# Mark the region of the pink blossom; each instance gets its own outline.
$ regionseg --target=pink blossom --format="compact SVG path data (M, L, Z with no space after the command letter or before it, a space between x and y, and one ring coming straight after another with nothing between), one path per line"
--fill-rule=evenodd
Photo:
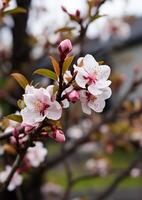
M25 108L21 110L21 114L23 119L23 123L22 124L30 126L36 126L46 118L54 120L56 120L60 119L62 113L62 109L60 104L56 101L54 96L53 95L53 86L49 86L45 89L46 88L39 88L39 89L32 86L27 85L25 90L25 94L23 95L24 99L24 102L26 106Z
M87 91L83 90L80 91L80 99L82 107L83 112L87 114L91 114L91 110L95 110L93 111L100 113L98 112L102 112L105 106L105 100L109 98L110 98L111 94L111 89L108 87L102 90L102 94L98 95L95 96L91 94Z
M7 189L10 191L16 190L15 189L16 187L21 185L23 180L22 176L16 171L13 176L9 184ZM10 167L12 166L7 165L5 169L5 171L0 172L0 182L3 183L4 183L9 175L9 173L10 173L12 168Z
M35 146L33 147L29 147L25 156L25 158L28 162L30 166L34 167L38 167L45 159L47 155L48 152L46 148L44 148L43 144L40 142L35 142Z
M60 44L59 43L58 49L61 55L66 55L67 56L72 50L72 44L70 40L68 39L63 40Z
M75 90L71 91L68 95L68 99L73 103L74 103L79 100L80 96L78 91Z
M76 83L82 88L87 88L89 92L90 93L95 96L95 95L99 95L102 94L103 91L102 90L108 87L111 83L111 81L107 80L110 74L110 67L106 65L99 65L99 64L94 58L92 55L87 54L84 58L79 58L77 63L77 67L75 64L74 67L74 68L77 73L76 77L75 78Z

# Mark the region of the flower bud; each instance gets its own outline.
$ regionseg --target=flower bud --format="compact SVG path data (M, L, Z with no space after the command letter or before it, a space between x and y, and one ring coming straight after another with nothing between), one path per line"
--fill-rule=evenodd
M72 44L70 40L68 39L63 40L60 44L59 43L58 49L60 53L63 57L66 57L72 50Z
M79 92L75 90L71 91L68 95L68 99L73 103L74 103L79 100L80 96L79 97Z
M49 134L49 138L50 137L54 139L58 142L62 143L65 142L65 136L62 130L57 129L52 133L54 134Z
M33 128L33 126L28 125L27 124L24 128L25 133L28 134Z

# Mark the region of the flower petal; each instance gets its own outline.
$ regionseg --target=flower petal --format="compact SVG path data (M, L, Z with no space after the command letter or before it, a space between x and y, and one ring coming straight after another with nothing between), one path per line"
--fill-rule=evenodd
M61 118L62 110L61 106L57 101L53 101L55 102L51 103L49 108L47 108L47 111L46 109L45 114L48 119L57 120Z
M97 72L96 70L97 75L97 79L100 80L100 79L107 80L109 78L111 70L109 66L105 65L100 65L97 69L96 67Z
M68 108L69 106L69 101L66 99L65 98L62 102L62 107L64 108Z
M84 66L83 66L88 73L90 74L95 72L96 67L100 66L99 65L98 63L92 55L88 54L84 57L83 64L84 62Z
M86 88L85 87L87 83L87 79L84 78L82 73L78 72L75 79L76 83L82 88Z
M106 80L108 81L101 79L103 80L96 81L95 86L99 89L103 89L109 86L110 86L111 82L110 80Z
M103 94L102 93L102 91L97 88L96 85L97 84L92 84L88 86L88 90L91 94L95 96Z
M110 98L110 97L112 94L111 88L110 87L106 87L108 88L103 89L103 94L102 92L101 96L104 100Z
M23 121L22 123L33 126L37 125L37 123L42 122L44 120L45 116L40 115L40 113L34 110L31 110L26 107L27 108L22 109L21 112L22 117Z
M98 113L102 112L105 106L105 102L104 99L100 98L98 98L94 101L89 101L88 104L89 107L96 112L98 112Z
M91 114L91 110L87 104L85 103L81 103L83 112L89 115Z

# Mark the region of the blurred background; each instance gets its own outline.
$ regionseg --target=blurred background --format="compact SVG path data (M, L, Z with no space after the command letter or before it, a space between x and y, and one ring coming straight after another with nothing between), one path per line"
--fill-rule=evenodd
M25 8L28 12L21 14L13 14L0 18L0 116L2 120L5 115L18 111L17 103L17 99L22 96L23 91L9 75L13 72L19 72L23 74L31 81L35 84L40 81L40 85L45 87L52 82L46 78L31 75L34 70L38 68L47 68L51 69L49 54L58 57L56 48L60 41L66 38L70 39L73 44L73 54L76 56L74 62L80 56L86 55L88 53L94 55L97 61L102 62L111 66L112 72L111 78L113 95L107 102L106 110L101 114L93 114L89 116L82 114L79 103L74 105L69 110L65 112L62 122L67 139L64 147L49 139L45 144L48 150L47 165L26 175L24 184L21 189L23 193L23 198L28 200L35 199L56 200L60 199L85 200L105 199L114 200L142 200L142 154L137 161L136 157L141 150L142 142L142 87L141 83L142 75L142 1L138 0L107 0L100 6L98 14L93 17L97 10L100 0L46 0L42 1L38 0L11 0L7 9L8 10L18 6ZM15 199L21 198L14 192L5 192L1 198L10 199L11 196ZM113 109L116 113L115 117L108 122L100 123ZM68 148L74 144L78 144L71 153L65 153ZM1 143L1 155L5 154L9 154L9 150L4 151ZM98 197L98 195L106 191L106 197ZM83 142L76 143L86 136L88 136ZM93 127L99 123L99 128L93 130ZM58 155L62 157L61 158L58 162ZM69 181L72 179L76 181Z

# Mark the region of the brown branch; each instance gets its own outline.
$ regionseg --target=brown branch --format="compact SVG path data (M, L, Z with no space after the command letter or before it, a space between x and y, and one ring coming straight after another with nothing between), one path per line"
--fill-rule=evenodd
M1 185L0 189L1 191L5 190L8 186L13 176L20 164L23 158L23 155L20 155L18 154L12 167L11 171L6 180L4 184Z
M107 189L102 193L98 196L96 200L103 200L105 199L113 193L121 182L129 176L130 172L142 159L142 147L139 151L139 152L137 156L130 164L127 169L126 169L118 175Z

